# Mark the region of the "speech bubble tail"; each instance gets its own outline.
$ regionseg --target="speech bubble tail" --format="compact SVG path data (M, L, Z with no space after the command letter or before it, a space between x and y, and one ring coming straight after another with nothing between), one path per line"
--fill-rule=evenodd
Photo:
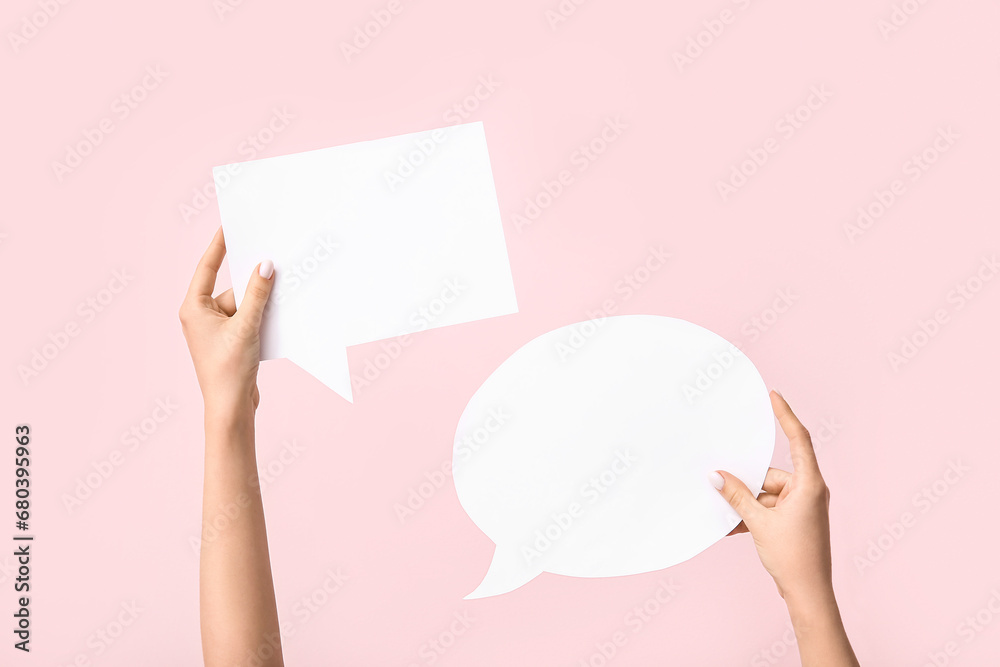
M539 575L542 571L527 563L516 547L508 547L501 545L497 545L490 567L483 580L475 590L462 599L468 600L496 596L512 591L529 582Z
M344 398L349 402L353 404L353 395L346 348L331 346L318 349L314 347L298 351L288 359L315 377L336 393Z

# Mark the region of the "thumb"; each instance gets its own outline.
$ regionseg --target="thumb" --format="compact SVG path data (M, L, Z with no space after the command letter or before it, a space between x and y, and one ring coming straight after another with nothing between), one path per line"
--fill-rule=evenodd
M264 260L251 275L242 301L234 317L238 321L240 328L244 328L255 333L259 331L263 313L273 286L273 276L274 268L271 260Z
M723 471L715 471L709 475L710 480L715 487L737 513L752 532L753 524L765 508L757 500L746 485L738 478L730 473Z

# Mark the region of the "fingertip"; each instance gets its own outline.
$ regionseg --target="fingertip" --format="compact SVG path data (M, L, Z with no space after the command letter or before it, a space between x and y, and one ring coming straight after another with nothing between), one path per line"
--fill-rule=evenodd
M791 409L787 401L779 391L775 390L771 390L770 394L770 398L772 405L772 409L779 421L784 414L791 411Z
M709 481L715 489L721 491L725 485L725 478L721 475L719 471L712 471L708 476Z
M259 264L258 272L260 276L269 281L273 274L274 270L273 262L267 258Z

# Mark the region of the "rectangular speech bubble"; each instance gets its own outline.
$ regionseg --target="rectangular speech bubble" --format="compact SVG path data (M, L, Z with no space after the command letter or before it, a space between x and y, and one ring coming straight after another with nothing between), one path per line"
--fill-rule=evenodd
M483 124L479 122L217 167L213 170L236 300L241 303L251 270L264 258L274 261L275 281L261 330L262 359L288 358L349 401L353 400L345 347L518 312Z

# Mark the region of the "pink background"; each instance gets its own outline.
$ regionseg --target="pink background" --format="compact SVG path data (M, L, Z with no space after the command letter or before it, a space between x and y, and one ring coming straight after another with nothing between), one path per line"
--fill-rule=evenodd
M201 399L176 314L193 267L220 222L214 198L187 221L180 212L211 179L211 167L248 158L239 145L266 127L276 107L295 117L257 156L277 155L443 126L447 110L475 93L480 76L500 83L467 118L485 121L520 310L517 315L422 333L351 405L285 360L263 364L257 452L263 469L294 441L299 449L264 491L279 613L294 632L284 643L287 665L424 665L428 643L446 633L437 665L601 665L600 645L626 635L610 665L795 665L784 606L746 536L728 539L670 571L590 581L545 575L506 597L463 602L487 569L494 546L460 509L450 479L402 526L393 507L450 458L455 424L473 390L512 352L536 335L581 319L612 297L619 313L652 313L689 319L743 345L769 385L780 389L813 432L831 491L835 578L846 624L863 665L921 665L954 641L948 664L983 665L1000 651L997 561L996 529L998 279L976 285L977 270L998 251L996 2L927 3L887 38L877 25L894 13L890 0L815 5L788 1L687 3L586 2L553 30L545 16L558 2L402 1L400 13L349 63L339 47L389 2L243 2L220 17L212 2L72 2L46 20L36 0L13 0L4 4L5 209L0 221L4 325L0 411L11 451L3 456L0 499L12 505L13 425L27 421L34 429L33 651L27 660L4 641L2 664L178 665L199 663L198 559L188 540L199 533L203 445ZM771 137L780 148L724 203L715 184ZM898 177L906 186L886 214L852 243L843 228ZM565 168L575 180L533 224L518 231L513 218ZM114 126L80 166L59 181L52 168L106 117ZM672 255L631 299L615 293L615 284L643 264L651 244ZM579 171L573 155L619 115L628 127L588 169ZM948 126L960 136L914 183L903 169ZM894 369L889 359L940 308L948 319L908 362ZM673 56L726 9L732 21L682 70ZM72 512L63 500L117 449L122 463ZM124 119L113 105L155 65L168 75ZM833 94L790 138L775 125L809 98L811 85ZM74 322L80 328L37 375L23 381L17 369ZM637 629L625 616L653 599L660 580L672 580L679 590ZM0 557L0 609L11 624L13 557ZM355 374L384 350L375 343L350 350ZM319 593L330 569L350 577L336 594ZM122 442L123 433L144 423L150 432L134 451ZM149 421L159 398L178 406L162 424ZM471 627L448 643L455 613L470 615ZM118 269L133 277L120 293L103 292ZM26 21L45 24L23 44L11 45ZM792 305L773 318L778 290L790 290ZM301 600L312 595L326 602L305 620ZM81 301L112 299L89 321ZM142 609L119 635L123 603ZM959 308L955 286L982 287ZM788 467L781 436L775 463ZM959 478L947 473L953 461L966 468Z

